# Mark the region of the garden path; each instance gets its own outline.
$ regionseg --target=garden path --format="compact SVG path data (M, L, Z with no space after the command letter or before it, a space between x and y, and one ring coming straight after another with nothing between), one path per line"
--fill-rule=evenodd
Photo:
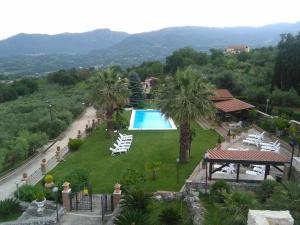
M76 138L78 130L84 131L86 124L91 124L93 119L96 119L96 110L92 107L88 107L85 111L83 115L72 123L65 132L62 133L62 138L56 142L53 146L46 151L39 154L24 165L23 165L16 169L8 175L4 179L0 180L0 201L13 195L13 193L16 189L16 183L20 183L22 175L25 171L29 175L35 171L39 169L41 161L45 158L47 161L54 156L57 146L60 146L62 150L68 144L69 138Z

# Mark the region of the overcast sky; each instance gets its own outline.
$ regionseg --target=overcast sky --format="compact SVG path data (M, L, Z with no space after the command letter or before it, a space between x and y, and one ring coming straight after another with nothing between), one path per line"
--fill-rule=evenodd
M0 39L8 37L21 32L30 33L42 33L53 34L65 32L80 32L92 30L99 28L108 28L118 31L125 31L131 33L135 33L154 30L171 26L184 26L188 25L195 26L223 27L242 26L259 26L267 24L282 22L293 22L300 21L300 0L0 0Z

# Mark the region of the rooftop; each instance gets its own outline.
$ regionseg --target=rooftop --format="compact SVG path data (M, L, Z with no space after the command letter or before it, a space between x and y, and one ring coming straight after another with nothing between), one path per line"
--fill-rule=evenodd
M220 101L233 99L233 96L228 89L216 89L214 92L214 96L209 97L210 100L215 101Z
M239 111L241 110L254 108L255 106L252 105L248 103L242 101L235 98L232 99L224 101L216 102L214 104L216 108L226 113L230 112Z
M239 151L217 150L211 150L206 153L205 157L205 161L212 162L222 162L243 163L265 164L271 164L282 165L286 163L289 163L289 160L287 156L273 152L263 151Z

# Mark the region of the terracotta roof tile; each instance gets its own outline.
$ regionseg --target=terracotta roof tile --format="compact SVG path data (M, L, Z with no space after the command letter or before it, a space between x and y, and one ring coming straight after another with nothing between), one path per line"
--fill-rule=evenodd
M289 163L289 160L287 156L273 152L263 151L239 151L219 150L211 150L206 153L205 158L205 159L214 160L220 160L237 161L245 161L246 164L247 162L248 161L263 162L276 163L280 163L284 164L285 163Z
M215 101L226 100L233 99L233 96L228 89L216 89L214 92L214 96L209 97L210 100Z
M241 110L254 108L255 106L252 105L237 99L233 98L234 99L224 101L216 102L214 104L216 108L222 111L227 113L228 112L240 111Z

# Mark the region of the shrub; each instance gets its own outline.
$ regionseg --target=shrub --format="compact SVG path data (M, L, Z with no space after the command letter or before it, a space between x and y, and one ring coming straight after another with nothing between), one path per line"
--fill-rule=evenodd
M123 175L121 179L122 188L124 192L131 191L129 190L136 189L141 189L143 186L146 180L143 174L135 170L131 169L127 169L125 173Z
M290 126L289 121L286 119L282 117L276 117L272 120L274 120L274 123L277 129L282 131Z
M218 181L217 181L211 186L210 193L213 198L216 202L224 202L225 196L225 195L230 193L230 187L225 181L221 180L220 180Z
M138 210L133 209L133 210L122 212L122 214L117 217L114 222L115 225L133 225L131 224L138 225L145 225L149 224L147 215L146 215L142 212Z
M44 201L45 197L44 193L42 192L38 192L36 195L36 201L39 202Z
M149 205L151 201L151 195L141 190L131 190L131 191L124 194L122 198L121 205L122 208L126 210L132 210L136 209L142 211L142 212L146 212Z
M66 181L70 182L72 189L72 191L76 192L80 190L81 187L86 186L88 185L89 181L89 174L88 170L81 168L79 168L72 171L68 174L62 179L62 182Z
M269 180L264 180L266 181L263 181L256 191L256 193L257 197L260 202L265 203L268 198L270 198L274 191L275 187L277 187L279 184L277 182Z
M69 149L72 151L77 151L82 144L83 144L83 140L79 139L70 139L68 145Z
M44 182L47 183L52 183L53 181L54 180L52 175L49 174L44 177Z
M39 191L40 193L40 189L37 187L30 185L24 185L20 187L19 188L19 199L23 201L30 202L31 202L36 199L36 196ZM17 191L14 193L17 198L18 193Z
M172 207L168 207L164 209L163 209L159 216L159 220L162 225L177 225L181 224L182 218L179 212L179 211Z
M272 119L270 118L266 118L262 120L259 125L261 128L271 133L274 133L276 128L274 123Z
M155 180L157 176L160 169L161 164L162 163L158 161L156 162L147 162L145 165L145 169L151 173L151 177L154 181Z
M10 215L21 211L21 208L19 202L17 200L10 198L0 201L0 217L3 218L10 216Z

